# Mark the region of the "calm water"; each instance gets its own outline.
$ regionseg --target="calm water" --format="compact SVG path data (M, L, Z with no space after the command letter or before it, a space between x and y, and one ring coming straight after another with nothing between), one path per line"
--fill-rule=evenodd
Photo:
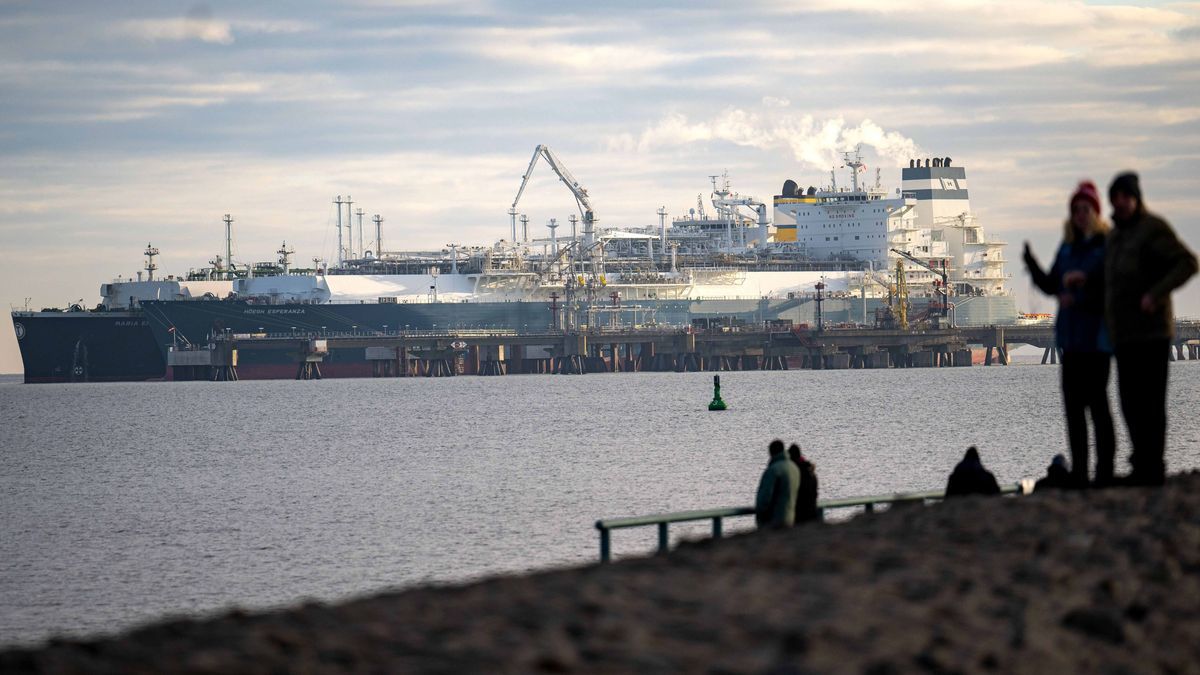
M824 497L939 487L967 444L976 444L1001 482L1036 476L1064 443L1055 367L1015 366L944 370L738 372L721 375L729 412L709 414L710 374L667 374L87 385L0 386L0 644L35 641L54 635L108 633L169 614L208 612L232 606L264 608L311 598L330 600L429 581L445 581L596 560L596 518L750 503L772 437L799 441L818 467ZM1200 467L1200 424L1194 414L1200 395L1200 364L1173 364L1169 463L1173 470ZM649 529L614 534L618 554L648 550L656 533ZM1129 447L1121 429L1122 458Z

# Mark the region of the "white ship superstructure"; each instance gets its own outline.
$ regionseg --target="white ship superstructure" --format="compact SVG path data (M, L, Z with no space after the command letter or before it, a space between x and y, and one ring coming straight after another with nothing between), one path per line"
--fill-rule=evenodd
M902 170L902 194L914 199L918 225L931 231L935 238L945 243L952 260L950 280L956 294L967 296L990 295L1004 295L1009 292L1006 285L1010 275L1006 272L1003 252L1007 242L989 238L971 210L965 167L951 165L949 157L910 161L910 166Z
M660 307L667 302L681 321L702 302L713 312L743 313L770 306L772 315L808 322L819 285L833 302L827 309L844 304L854 321L868 322L868 307L875 307L896 292L896 267L903 267L910 305L920 311L941 299L939 270L947 273L956 323L1005 323L1017 316L1006 283L1002 242L990 240L970 211L965 171L942 158L909 162L901 189L884 190L877 168L871 185L861 179L867 170L860 156L847 154L848 186L839 186L834 172L827 187L804 189L789 179L774 200L774 227L767 219L767 204L731 190L727 177L713 176L708 210L702 196L681 216L668 221L665 208L657 210L658 226L598 227L587 193L547 149L540 145L535 157L548 157L578 200L582 217L548 221L545 236L531 235L529 219L510 208L510 237L487 246L448 244L444 251L381 251L380 218L376 215L375 254L363 247L339 248L341 260L331 266L315 258L311 269L293 269L287 244L280 247L278 262L231 264L231 218L226 217L225 258L214 257L210 267L182 278L154 279L153 248L148 248L147 278L106 284L101 292L107 309L133 308L142 300L240 299L262 304L389 303L401 304L529 302Z
M894 287L896 262L901 259L910 297L937 298L940 275L895 253L902 250L936 270L946 272L956 323L1007 323L1016 315L1003 253L1006 242L989 238L970 208L965 167L952 166L950 158L913 159L902 171L902 187L891 194L880 186L878 169L874 185L861 185L860 176L866 169L860 156L847 155L845 165L851 172L851 186L839 187L832 171L829 187L804 189L792 180L786 181L780 194L775 197L775 242L803 247L813 259L832 262L861 261L869 270L859 278L859 294L878 298Z
M855 261L886 274L893 270L900 256L892 251L897 248L936 265L948 258L948 248L928 227L922 226L916 198L899 192L891 193L881 188L878 169L874 185L862 185L859 174L867 170L860 156L846 157L846 167L850 169L851 186L838 187L835 172L830 174L831 185L823 188L810 187L803 191L792 179L785 182L781 194L775 197L776 242L793 242L803 247L814 260L835 261ZM935 279L928 270L905 260L906 279L916 294L923 294Z

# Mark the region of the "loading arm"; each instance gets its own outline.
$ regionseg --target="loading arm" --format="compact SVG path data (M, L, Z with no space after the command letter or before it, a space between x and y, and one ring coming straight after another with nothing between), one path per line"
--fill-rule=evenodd
M902 250L894 248L889 250L940 277L941 283L939 292L942 296L942 301L940 309L940 315L944 317L948 316L949 301L948 296L949 290L947 273L944 268L944 260L943 266L940 270Z
M589 199L587 191L574 177L548 146L539 144L535 149L511 208L515 210L539 159L543 157L560 179L568 188L574 197L581 214L584 227L584 246L590 249L594 234L594 211Z

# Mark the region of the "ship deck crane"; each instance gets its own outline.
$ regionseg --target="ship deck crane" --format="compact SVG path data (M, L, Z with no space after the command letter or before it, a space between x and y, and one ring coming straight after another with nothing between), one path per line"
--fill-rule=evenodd
M949 297L948 276L945 269L943 260L943 266L940 270L902 250L892 248L891 251L899 255L913 263L929 271L940 278L940 285L937 292L942 296L942 300L939 310L939 316L944 317L948 317L949 303Z
M521 197L535 168L539 158L545 159L562 182L568 187L575 199L581 214L584 227L584 248L590 251L594 237L594 226L595 220L594 211L586 189L579 183L548 146L539 144L535 149L527 170L523 176L521 185L512 204L510 213L514 213Z

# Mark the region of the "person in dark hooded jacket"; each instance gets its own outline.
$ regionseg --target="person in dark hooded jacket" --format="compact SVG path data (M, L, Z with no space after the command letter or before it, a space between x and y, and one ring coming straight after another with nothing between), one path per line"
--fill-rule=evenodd
M1115 350L1121 407L1132 445L1132 472L1125 482L1135 485L1162 485L1165 479L1164 455L1167 419L1166 407L1169 349L1175 327L1170 296L1172 291L1186 283L1198 270L1197 258L1179 239L1165 220L1146 210L1137 174L1128 172L1116 176L1109 189L1115 227L1108 241L1105 272L1106 286L1106 315Z
M795 523L822 520L822 514L817 505L818 491L818 482L814 464L803 456L798 444L791 444L788 450L789 457L799 470L800 476L800 484L797 497L795 516Z
M1096 445L1096 485L1107 485L1113 481L1115 448L1115 437L1107 393L1112 348L1104 321L1105 264L1107 225L1100 217L1101 205L1099 193L1092 181L1082 181L1069 201L1070 216L1065 225L1063 240L1049 272L1043 272L1026 242L1024 260L1035 285L1046 294L1059 297L1059 308L1055 328L1055 346L1062 350L1061 385L1071 457L1072 475L1077 487L1088 485L1088 430L1086 411L1090 410Z
M1047 475L1037 481L1034 488L1035 492L1045 489L1068 489L1078 486L1067 467L1065 457L1061 454L1056 454L1053 459L1047 470Z
M799 470L788 458L781 440L775 439L769 446L770 460L761 477L756 497L755 514L758 528L780 528L791 527L794 523L797 493L800 480Z
M966 452L962 461L958 463L949 478L945 492L945 498L977 494L982 495L992 495L1001 493L999 487L993 474L985 469L980 458L976 447L970 446Z

